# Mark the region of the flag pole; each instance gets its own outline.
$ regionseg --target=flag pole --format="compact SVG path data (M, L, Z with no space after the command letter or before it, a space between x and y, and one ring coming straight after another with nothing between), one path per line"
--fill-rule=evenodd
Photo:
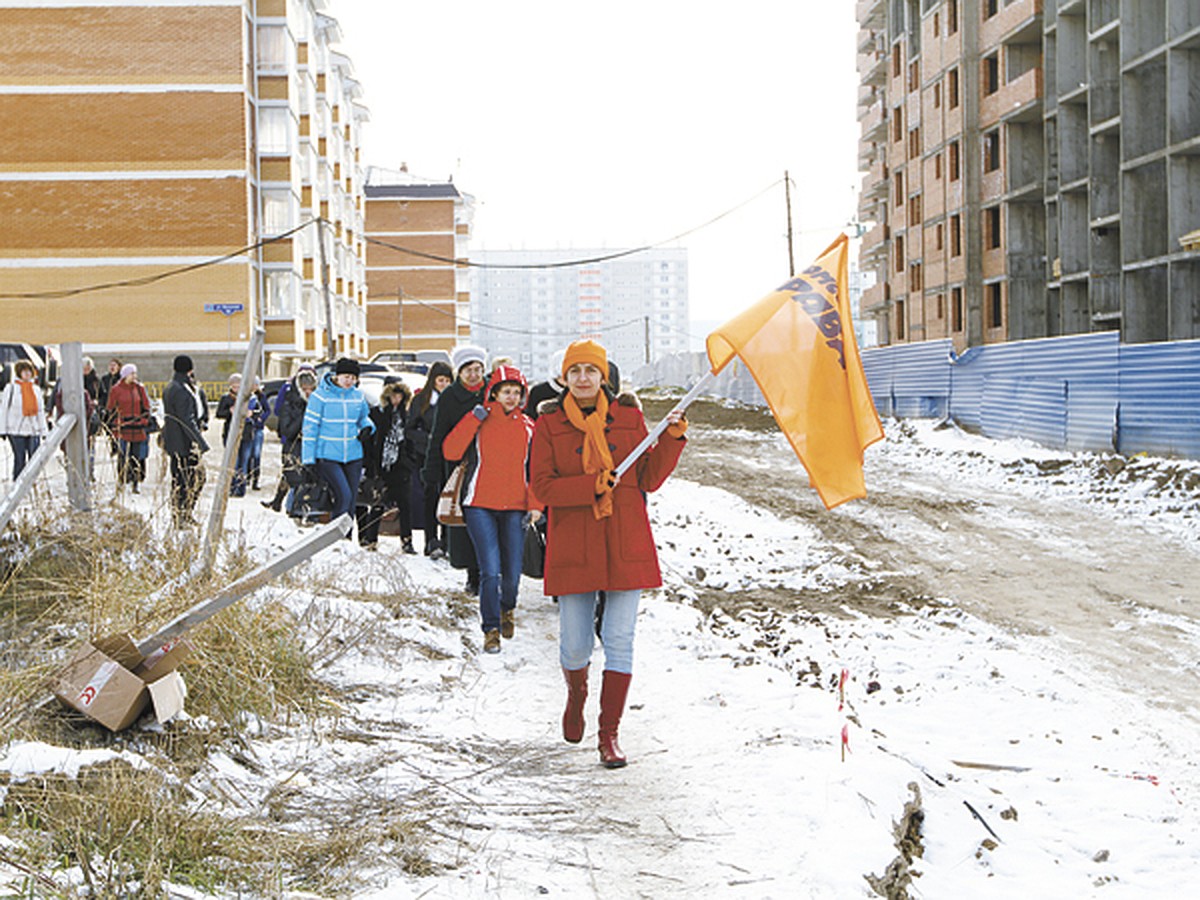
M637 460L658 438L670 424L665 416L642 441L615 469L615 474L619 477L633 465ZM681 412L687 408L701 393L717 375L711 370L706 372L668 413Z

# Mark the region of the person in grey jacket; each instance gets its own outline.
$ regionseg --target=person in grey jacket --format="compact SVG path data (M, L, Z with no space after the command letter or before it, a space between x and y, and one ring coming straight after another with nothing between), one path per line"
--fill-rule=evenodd
M192 380L193 362L189 356L181 355L175 357L173 364L174 373L164 392L163 399L164 421L162 435L163 447L169 457L172 481L171 494L171 507L175 526L179 529L197 524L193 516L193 510L205 480L202 454L210 448L203 436L201 421L205 404Z

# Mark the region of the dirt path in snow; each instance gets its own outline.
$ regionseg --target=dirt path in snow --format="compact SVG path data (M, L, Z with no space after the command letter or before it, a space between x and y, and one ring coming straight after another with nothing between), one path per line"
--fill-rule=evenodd
M868 498L827 513L810 487L803 469L781 442L766 438L759 413L703 407L688 415L698 424L677 473L684 478L723 487L782 516L796 516L813 526L872 578L836 595L836 602L871 614L886 614L931 598L945 598L967 612L1017 632L1048 636L1150 703L1200 718L1200 551L1146 525L1115 521L1107 510L1073 500L1045 502L1013 491L988 491L941 476L935 468L913 464L881 443L867 451ZM762 602L828 610L830 596L771 593ZM705 423L755 429L750 432L705 428Z

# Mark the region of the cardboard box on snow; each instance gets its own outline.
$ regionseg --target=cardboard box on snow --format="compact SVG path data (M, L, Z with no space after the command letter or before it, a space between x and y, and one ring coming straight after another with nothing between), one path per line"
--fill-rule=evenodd
M164 723L182 710L187 688L176 669L192 650L192 646L182 639L171 642L143 657L129 635L116 635L82 645L65 667L59 672L54 685L55 696L63 703L114 731L119 731L136 722L148 706L152 704L157 719Z

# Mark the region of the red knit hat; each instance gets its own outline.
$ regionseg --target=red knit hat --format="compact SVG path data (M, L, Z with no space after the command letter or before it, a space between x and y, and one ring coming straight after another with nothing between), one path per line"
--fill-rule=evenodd
M485 396L489 399L494 399L495 391L502 385L506 383L514 383L520 386L523 398L527 392L527 382L520 370L513 366L505 365L499 365L493 372L489 380Z

